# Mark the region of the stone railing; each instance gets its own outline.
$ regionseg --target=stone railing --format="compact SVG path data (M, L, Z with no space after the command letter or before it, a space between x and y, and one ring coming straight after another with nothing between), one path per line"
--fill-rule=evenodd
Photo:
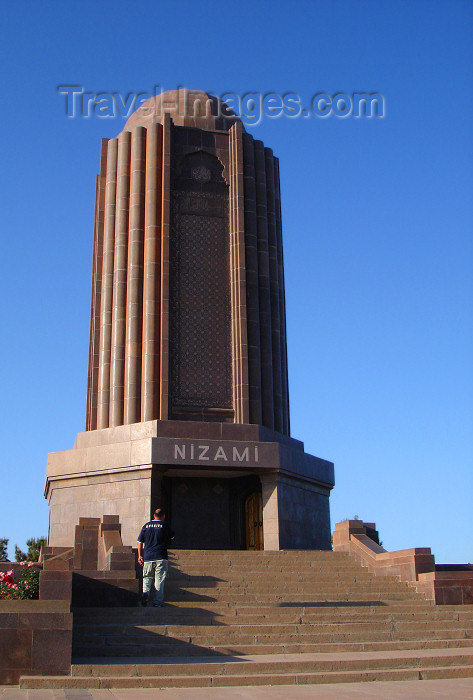
M121 529L118 516L104 516L100 519L81 518L76 528L74 547L43 547L38 566L40 570L39 600L0 600L0 685L17 684L21 675L69 675L71 668L72 634L73 617L70 606L88 606L135 605L138 601L139 582L135 572L135 554L132 547L124 547L121 538ZM3 563L0 567L3 572L12 568L16 574L20 568L19 564Z
M0 600L0 685L17 684L21 675L64 675L70 673L71 663L72 631L72 614L70 609L71 593L71 573L68 572L69 584L60 583L60 595L53 595L47 600ZM22 567L18 563L0 563L0 571L13 570L16 579ZM40 571L40 580L43 573L41 563L34 565Z
M73 547L44 547L41 556L43 567L40 577L40 599L58 595L59 581L66 581L68 575L72 577L72 605L77 607L90 606L136 605L138 601L139 582L135 570L135 553L131 546L123 546L121 535L121 528L118 515L105 515L101 518L80 518L75 530L75 542Z
M414 548L389 552L379 545L378 534L374 523L366 523L361 520L347 520L336 524L333 536L333 550L347 552L375 575L395 576L411 585L419 592L424 594L427 599L432 600L437 604L473 604L473 565L436 565L430 548Z

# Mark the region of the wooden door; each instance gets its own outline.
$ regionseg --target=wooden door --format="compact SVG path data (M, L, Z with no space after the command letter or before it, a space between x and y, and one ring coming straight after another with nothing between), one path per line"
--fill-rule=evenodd
M246 498L245 503L246 537L246 550L264 550L263 537L262 493L256 490Z

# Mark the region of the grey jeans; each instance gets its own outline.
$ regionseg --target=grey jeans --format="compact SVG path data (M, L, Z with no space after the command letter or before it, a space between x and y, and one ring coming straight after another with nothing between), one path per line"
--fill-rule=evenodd
M149 593L154 581L155 593L154 603L163 603L164 593L164 583L168 570L168 559L159 559L161 560L146 561L144 562L143 571L143 593Z

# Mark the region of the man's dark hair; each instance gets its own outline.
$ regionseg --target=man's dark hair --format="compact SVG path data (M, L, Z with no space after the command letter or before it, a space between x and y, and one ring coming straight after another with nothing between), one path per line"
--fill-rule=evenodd
M165 513L165 511L161 508L157 508L154 512L154 516L158 518L164 517Z

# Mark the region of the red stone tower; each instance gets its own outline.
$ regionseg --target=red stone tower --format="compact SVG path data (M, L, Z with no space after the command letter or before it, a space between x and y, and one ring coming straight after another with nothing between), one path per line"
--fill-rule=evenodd
M128 121L119 137L103 141L101 167L97 185L87 416L87 430L158 419L172 419L259 424L289 435L289 423L284 282L278 161L270 149L244 132L240 120L217 114L222 104L204 93L174 91L146 102Z
M102 141L101 168L97 178L86 431L78 436L74 450L49 456L46 492L50 502L50 539L59 545L71 526L67 505L80 515L120 514L126 539L134 540L136 529L158 503L165 505L176 530L181 532L180 546L273 548L330 547L329 492L333 485L333 465L306 454L301 443L290 438L284 279L278 159L262 143L245 132L241 122L216 98L201 92L178 90L148 100L130 117L119 137ZM222 523L217 534L214 527L194 541L194 527L204 502L206 514Z

